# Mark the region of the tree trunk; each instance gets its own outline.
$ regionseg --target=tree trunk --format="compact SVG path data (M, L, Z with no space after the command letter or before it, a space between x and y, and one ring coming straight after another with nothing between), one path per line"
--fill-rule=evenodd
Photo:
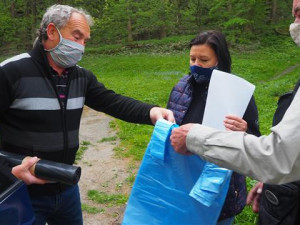
M273 0L272 3L271 19L271 23L274 24L276 21L277 7L277 0Z
M16 16L15 6L15 2L14 0L11 4L11 8L10 6L11 10L11 14L12 18L15 18Z
M160 27L159 34L159 38L161 39L166 38L167 34L166 33L166 28L164 25Z
M133 41L132 28L131 18L129 16L128 21L127 29L128 33L128 41L127 39L128 43L131 43Z
M228 2L227 8L228 12L232 12L232 4L231 0L229 1Z

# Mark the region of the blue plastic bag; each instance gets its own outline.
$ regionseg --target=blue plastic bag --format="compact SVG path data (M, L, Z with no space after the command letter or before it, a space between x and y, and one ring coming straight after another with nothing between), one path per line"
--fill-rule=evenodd
M211 225L216 224L224 202L228 189L231 175L231 171L218 167L215 165L204 161L196 155L188 156L181 155L175 152L170 144L169 137L172 129L178 126L163 120L159 120L156 124L134 184L131 193L125 212L122 225L140 225L144 224L167 225L184 224L189 225L196 224Z

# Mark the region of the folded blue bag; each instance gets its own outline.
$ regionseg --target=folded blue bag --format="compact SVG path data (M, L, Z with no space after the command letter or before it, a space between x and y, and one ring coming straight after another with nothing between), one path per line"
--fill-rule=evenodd
M228 189L232 172L205 161L196 155L186 156L176 153L170 144L169 138L173 128L178 127L178 125L172 124L164 120L159 120L157 122L143 159L134 184L131 193L125 212L122 225L141 225L145 224L154 225L177 225L190 225L194 224L203 225L211 225L216 224L224 202Z

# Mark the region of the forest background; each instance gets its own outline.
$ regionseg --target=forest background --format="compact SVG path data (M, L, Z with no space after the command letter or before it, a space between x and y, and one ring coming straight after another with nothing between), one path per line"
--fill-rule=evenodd
M46 8L53 4L67 4L85 9L94 17L95 24L92 28L92 38L88 47L96 47L107 44L119 44L136 47L136 41L154 39L163 39L170 36L193 35L202 30L213 29L217 29L222 31L227 36L227 40L232 44L243 44L280 34L288 34L288 24L291 19L292 9L291 11L292 0L55 0L0 0L0 53L30 49L36 36L36 31L38 27Z
M278 96L292 89L299 77L300 69L300 49L296 48L289 34L289 24L293 22L292 11L292 0L62 0L58 1L50 0L0 0L0 61L15 54L30 50L35 39L39 24L46 9L53 4L67 4L85 9L93 16L95 23L91 31L91 40L87 43L85 55L79 64L90 70L108 87L119 93L136 98L143 101L160 105L165 107L171 89L183 75L188 72L189 55L188 42L201 31L211 29L217 29L224 33L229 44L233 62L233 73L242 77L256 85L255 96L260 118L260 127L262 134L269 134ZM125 205L130 193L124 191L126 186L132 186L139 165L154 127L127 123L115 119L110 126L118 131L117 137L108 138L120 140L120 145L115 147L116 157L133 159L128 168L131 175L124 182L117 184L116 188L104 193L106 202L97 206L83 205L83 212L105 214L107 208L114 204L119 204L110 202L116 194L123 200L121 204ZM234 224L256 224L257 216L251 212L250 206L246 208L236 219ZM78 159L88 147L87 142L83 142L79 150ZM248 177L247 182L249 190L256 182ZM88 190L94 193L100 190Z

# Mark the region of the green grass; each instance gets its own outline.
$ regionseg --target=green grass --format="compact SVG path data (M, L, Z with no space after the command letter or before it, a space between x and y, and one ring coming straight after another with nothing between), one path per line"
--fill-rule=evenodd
M106 211L104 209L100 209L96 207L90 206L84 203L81 204L82 210L83 211L84 211L90 214L93 214L102 213Z
M77 164L78 161L82 159L84 152L88 149L88 145L92 144L88 141L82 141L80 144L79 148L76 154L75 160L75 164Z
M117 136L111 136L113 137L108 137L102 138L99 142L98 140L99 143L108 142L116 141L117 140Z
M88 196L90 200L94 201L100 204L104 204L112 206L113 205L120 205L125 204L128 200L128 196L121 194L109 194L97 191L98 190L89 190L88 192Z

